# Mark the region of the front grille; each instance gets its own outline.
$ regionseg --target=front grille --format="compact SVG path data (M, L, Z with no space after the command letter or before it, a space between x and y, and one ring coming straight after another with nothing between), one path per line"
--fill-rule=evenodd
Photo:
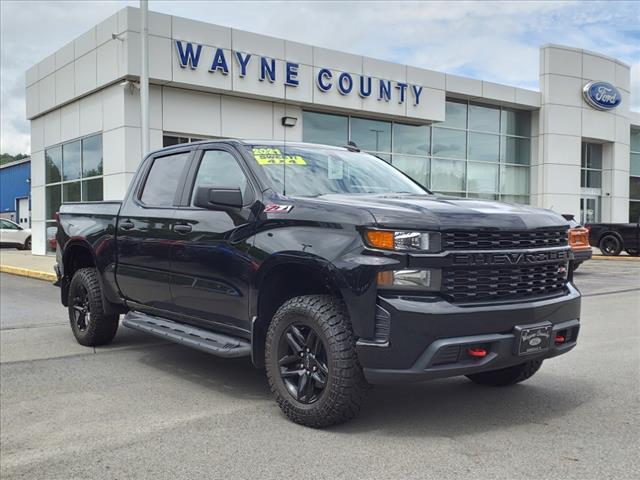
M443 271L442 286L442 293L452 301L462 303L510 300L554 295L564 292L567 279L567 269L565 263L554 263L533 266L494 268L454 268Z
M565 227L560 229L531 230L523 231L471 232L459 231L444 232L442 235L443 250L463 250L486 249L490 250L497 249L530 248L559 247L568 245L568 231Z

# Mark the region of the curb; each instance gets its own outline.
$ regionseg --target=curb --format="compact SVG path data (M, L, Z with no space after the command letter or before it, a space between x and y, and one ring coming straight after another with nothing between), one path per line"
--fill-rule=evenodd
M26 277L52 282L56 280L56 275L52 273L18 267L4 265L0 265L0 273L6 273Z
M593 255L591 259L594 260L600 260L621 261L631 261L640 262L640 257L626 256L609 256L597 255Z

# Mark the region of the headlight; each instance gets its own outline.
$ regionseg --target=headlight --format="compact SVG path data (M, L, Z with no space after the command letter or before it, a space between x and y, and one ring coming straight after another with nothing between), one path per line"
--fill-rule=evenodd
M387 289L406 290L439 291L441 284L441 273L440 269L405 269L407 270L384 271L377 274L377 283L379 288Z
M441 250L440 233L432 232L402 231L376 230L366 230L365 237L368 245L380 249L410 252L437 252Z

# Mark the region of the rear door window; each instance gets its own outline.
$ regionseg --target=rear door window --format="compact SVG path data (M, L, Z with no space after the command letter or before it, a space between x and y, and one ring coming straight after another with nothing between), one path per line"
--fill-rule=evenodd
M182 153L155 158L148 174L141 194L140 199L145 205L152 206L170 206L174 205L177 191L180 186L180 182L182 178L182 173L191 153L189 152Z

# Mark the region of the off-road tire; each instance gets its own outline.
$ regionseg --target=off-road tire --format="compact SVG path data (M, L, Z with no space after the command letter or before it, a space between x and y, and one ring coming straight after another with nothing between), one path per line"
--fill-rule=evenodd
M17 248L20 250L31 250L31 237L28 237L22 245Z
M365 379L356 354L355 341L350 320L345 305L337 298L327 295L307 295L293 298L284 303L277 311L268 327L265 349L265 358L266 372L271 390L281 410L293 422L313 428L323 428L350 420L358 413L369 386ZM301 403L289 392L280 373L279 354L281 342L286 341L285 334L292 325L300 325L311 327L322 341L326 357L328 371L326 385L316 401L309 404Z
M601 238L599 243L599 247L603 255L618 256L621 252L623 247L622 242L619 237L613 234L608 234Z
M95 268L83 268L76 271L71 281L69 289L68 308L71 327L76 340L83 346L98 346L110 343L116 334L119 322L119 315L115 314L108 315L104 313L103 298L100 285ZM89 306L90 319L83 330L79 325L76 317L79 294L87 299L83 303Z
M519 383L528 379L536 373L541 367L543 360L531 360L521 364L498 370L490 371L467 375L469 379L478 384L483 385L500 387L513 385Z

